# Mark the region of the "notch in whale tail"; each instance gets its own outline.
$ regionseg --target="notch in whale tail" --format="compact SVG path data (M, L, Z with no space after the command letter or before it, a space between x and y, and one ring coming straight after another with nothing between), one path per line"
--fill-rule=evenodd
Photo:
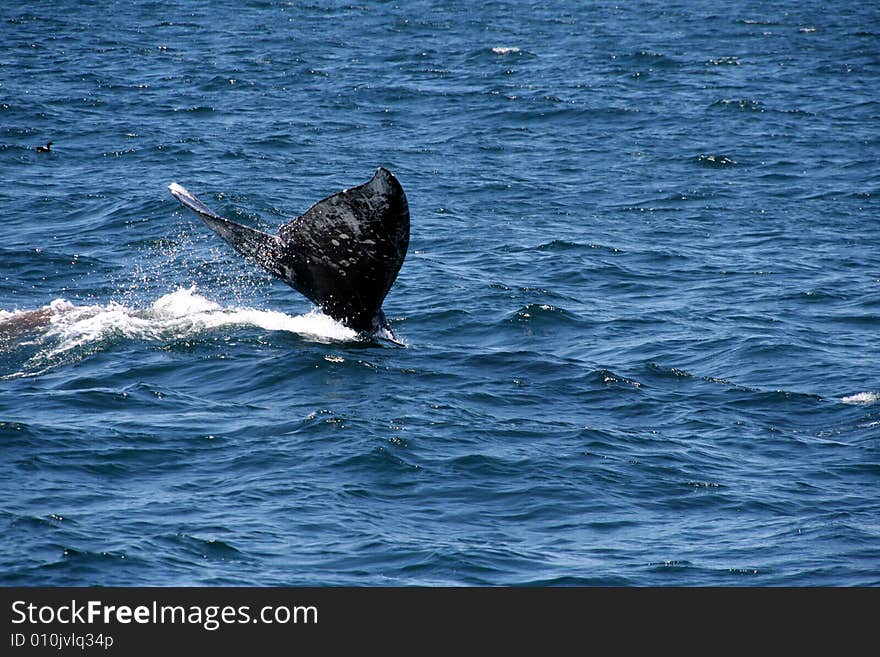
M173 196L203 219L209 227L238 251L304 295L330 316L355 330L381 337L399 345L381 308L384 299L394 282L407 252L409 239L409 212L406 197L400 184L390 171L380 167L368 182L332 195L314 204L301 216L280 227L277 237L228 220L215 213L196 197L176 182L168 186Z

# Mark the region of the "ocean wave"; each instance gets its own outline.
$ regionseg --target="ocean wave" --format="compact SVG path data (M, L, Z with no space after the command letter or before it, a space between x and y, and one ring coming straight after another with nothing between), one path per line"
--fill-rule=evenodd
M549 304L540 303L530 303L522 307L514 314L508 318L508 321L518 323L525 323L562 320L560 321L572 321L577 319L575 315L563 308Z
M762 112L766 111L766 107L761 101L745 98L738 99L728 98L724 98L712 103L712 106L724 108L728 108L747 111Z
M880 392L872 392L866 391L842 397L840 401L847 404L864 405L873 404L880 400Z
M730 166L738 164L735 160L725 155L715 154L700 154L693 159L698 164L712 168Z
M357 339L357 333L316 310L295 317L281 312L238 307L226 308L197 293L195 285L161 296L148 309L141 311L113 302L103 306L86 306L60 305L64 310L54 315L47 336L61 338L56 351L64 351L84 344L115 336L145 340L177 340L189 338L215 329L233 326L252 326L271 331L285 331L326 341L341 341ZM63 299L52 303L64 304Z
M145 309L137 309L113 301L104 305L76 305L64 299L57 299L40 309L11 312L0 310L0 349L10 351L19 346L39 347L37 353L30 357L22 370L11 377L39 373L73 352L94 352L109 340L120 339L169 342L192 339L219 329L234 327L255 327L270 331L283 331L296 334L307 339L325 343L359 340L359 334L316 309L302 315L293 316L281 312L244 307L225 307L197 293L195 285L159 297Z

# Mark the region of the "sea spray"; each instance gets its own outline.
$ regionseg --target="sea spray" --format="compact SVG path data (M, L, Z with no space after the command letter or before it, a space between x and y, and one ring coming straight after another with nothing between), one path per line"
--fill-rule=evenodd
M223 306L198 293L196 284L161 296L145 308L136 308L113 301L103 305L76 305L64 299L57 299L47 306L52 312L49 322L39 334L29 337L28 345L40 347L13 376L33 375L64 362L80 359L103 348L113 341L123 339L151 342L171 342L197 338L225 328L254 327L269 331L290 332L312 341L325 342L353 341L359 339L359 334L315 309L301 315L290 315L277 311L235 306Z

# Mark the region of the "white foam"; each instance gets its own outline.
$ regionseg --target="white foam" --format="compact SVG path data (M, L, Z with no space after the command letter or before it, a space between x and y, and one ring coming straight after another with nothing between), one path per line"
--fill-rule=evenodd
M880 392L861 392L859 393L843 397L842 397L840 401L848 404L871 404L880 400Z
M18 319L46 312L53 313L63 311L73 307L71 303L64 299L59 298L53 301L49 304L35 310L16 310L12 311L0 310L0 322L13 319Z
M196 285L189 288L180 288L175 292L164 295L155 301L151 307L152 314L158 319L174 319L192 315L213 313L222 309L218 304L196 293Z
M70 302L63 298L59 298L51 302L48 307L54 313L60 313L68 311L73 309L74 305Z
M243 307L225 307L197 293L193 285L162 296L145 309L138 310L113 302L106 305L76 306L62 299L52 302L53 315L46 336L58 340L48 356L56 355L77 347L116 337L153 341L168 341L188 339L226 326L252 326L272 331L286 331L325 342L355 340L359 334L317 310L302 315L294 316L279 312Z
M520 48L516 47L504 46L497 47L493 47L492 50L493 53L499 55L515 54L520 52Z

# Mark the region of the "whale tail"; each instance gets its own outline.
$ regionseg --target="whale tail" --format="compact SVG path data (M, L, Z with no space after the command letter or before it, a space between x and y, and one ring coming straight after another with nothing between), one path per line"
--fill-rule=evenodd
M370 181L332 195L316 203L302 215L283 225L276 236L228 220L215 213L189 191L176 183L169 185L170 192L185 206L200 216L208 226L236 250L288 284L321 308L325 313L353 329L380 335L384 332L392 342L396 342L381 307L403 263L409 244L409 212L406 197L400 184L390 171L380 167Z
M215 213L199 199L179 184L172 182L169 186L170 192L185 206L200 216L211 229L219 235L237 251L241 254L251 259L275 275L283 277L282 272L276 268L275 252L280 250L279 238L263 232L226 219Z

